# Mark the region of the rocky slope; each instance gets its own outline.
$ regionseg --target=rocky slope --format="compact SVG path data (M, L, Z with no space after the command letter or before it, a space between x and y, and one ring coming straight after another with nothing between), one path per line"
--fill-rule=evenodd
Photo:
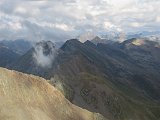
M0 68L0 119L3 120L54 120L106 120L101 115L96 113L92 113L86 110L80 108L72 104L56 89L48 83L45 79L31 75L29 75L21 73L15 71L11 71L3 68Z

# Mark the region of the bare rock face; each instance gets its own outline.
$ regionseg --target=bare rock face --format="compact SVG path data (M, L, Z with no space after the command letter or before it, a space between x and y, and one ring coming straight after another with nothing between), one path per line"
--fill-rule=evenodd
M78 107L72 104L55 88L48 83L45 79L31 75L24 74L19 72L13 71L8 70L3 68L0 68L0 120L105 120L105 118L99 114L97 113L92 113L88 111Z

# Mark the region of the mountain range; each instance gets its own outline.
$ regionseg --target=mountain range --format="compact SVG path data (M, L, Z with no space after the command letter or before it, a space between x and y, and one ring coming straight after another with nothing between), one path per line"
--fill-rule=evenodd
M133 38L122 42L96 43L89 41L82 43L76 39L72 39L67 41L58 49L56 49L54 44L48 40L48 42L44 41L37 44L26 53L17 60L11 64L8 68L23 72L25 73L32 74L43 77L49 79L49 83L61 91L70 102L78 106L86 109L93 112L97 112L101 114L110 120L128 120L132 119L141 120L156 120L160 119L160 114L159 116L160 108L160 86L159 82L160 74L160 46L158 42L148 40L144 39ZM35 58L35 54L43 59L46 63L37 62L37 58ZM38 53L36 48L40 48Z

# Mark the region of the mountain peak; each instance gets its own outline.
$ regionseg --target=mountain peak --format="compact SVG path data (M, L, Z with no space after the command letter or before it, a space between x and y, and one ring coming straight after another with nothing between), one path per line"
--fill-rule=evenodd
M107 44L111 44L115 42L112 40L107 39L103 38L101 38L98 36L95 37L95 38L91 40L91 42L97 45L99 43Z
M96 36L96 37L91 40L100 40L102 39L98 36Z
M69 39L71 40L67 40L61 48L62 50L76 48L74 47L78 46L82 44L78 39Z
M36 42L36 46L40 46L44 48L46 48L55 47L54 43L50 41L41 41L37 43Z
M96 46L94 43L88 40L85 42L84 43L85 45L90 47L95 48Z
M79 41L81 41L82 43L85 42L86 40L90 40L94 38L95 36L95 34L91 32L87 32L82 34L78 37Z
M48 55L52 53L53 49L55 49L55 46L53 42L49 41L43 41L36 43L36 45L37 46L33 47L39 51L40 50L42 50L44 55Z

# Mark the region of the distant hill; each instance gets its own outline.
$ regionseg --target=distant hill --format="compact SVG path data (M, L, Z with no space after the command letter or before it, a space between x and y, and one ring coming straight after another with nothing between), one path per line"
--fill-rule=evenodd
M13 62L14 62L21 56L15 52L14 51L10 49L6 46L4 44L0 43L0 67L6 67Z
M16 39L18 40L4 40L0 41L0 43L4 44L4 45L10 49L18 54L22 55L26 53L28 50L32 48L32 45L29 41L21 39Z

